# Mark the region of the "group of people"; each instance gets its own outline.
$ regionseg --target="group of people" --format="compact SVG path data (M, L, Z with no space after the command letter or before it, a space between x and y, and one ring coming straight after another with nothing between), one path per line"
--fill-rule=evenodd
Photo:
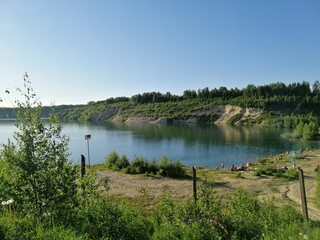
M241 171L245 170L245 168L243 164L239 167L237 167L233 164L232 163L231 170L232 171ZM223 162L222 161L220 168L220 169L224 169L225 167ZM218 170L219 168L220 167L215 168Z
M244 171L245 169L245 168L243 164L239 167L237 167L233 164L232 163L231 171Z

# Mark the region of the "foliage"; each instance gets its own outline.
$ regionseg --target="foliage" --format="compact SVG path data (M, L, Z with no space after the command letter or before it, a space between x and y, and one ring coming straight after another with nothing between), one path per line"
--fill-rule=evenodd
M119 158L118 158L115 164L116 168L119 169L123 169L127 168L130 164L129 160L127 159L126 155L123 155Z
M114 204L110 202L104 200L100 200L92 203L81 208L80 209L77 216L77 220L75 226L74 226L77 231L82 234L88 234L89 239L116 239L114 240L123 239L136 239L138 240L149 239L152 232L152 228L151 223L147 220L141 215L133 211L125 210L120 208Z
M15 240L19 239L30 240L47 240L45 239L60 240L62 239L67 240L84 240L88 238L84 235L82 236L78 236L74 230L65 228L60 226L49 227L44 223L42 223L37 220L23 217L19 218L17 217L9 218L2 216L0 219L0 239L9 240Z
M166 156L163 156L160 161L159 164L159 173L161 176L170 177L176 177L176 178L185 176L185 171L183 170L183 166L180 161L175 160L177 161L171 162L169 161Z
M269 159L267 158L261 158L257 160L257 163L262 164L266 164L267 163Z
M147 173L148 171L148 161L144 159L145 158L139 156L135 156L128 169L128 173L135 174L140 174Z
M99 196L98 189L101 184L102 186L102 182L98 183L96 179L96 172L93 168L89 168L89 169L86 173L82 178L78 180L78 197L79 202L83 204L87 204L99 198ZM100 180L104 182L104 179ZM108 188L108 185L104 187Z
M221 239L225 240L230 239L264 239L263 236L285 236L281 233L286 232L286 239L290 239L290 237L294 235L287 230L288 224L296 230L302 227L302 217L293 207L289 206L278 207L272 202L267 202L261 203L254 197L246 193L243 189L239 189L231 198L224 203L218 200L213 191L211 183L205 181L201 187L199 192L197 201L189 201L179 206L176 205L170 193L165 192L160 201L159 206L156 208L154 217L155 231L151 239ZM305 231L314 232L316 235L316 229L311 231L312 227L306 227ZM284 238L275 238L279 240ZM295 230L294 234L298 234Z
M165 177L177 178L181 178L185 176L185 172L182 165L180 161L176 160L177 161L169 161L165 155L163 156L158 164L155 160L149 161L140 156L135 156L131 163L124 154L121 158L115 151L111 151L106 158L104 165L110 169L119 170L123 170L127 173L132 174L154 174L154 175L158 174Z
M35 218L20 217L15 214L9 216L0 211L0 239L71 239L180 239L184 240L211 239L227 240L232 239L302 239L304 235L312 239L317 239L320 233L318 226L310 224L303 224L301 215L292 207L287 205L278 207L274 202L260 202L253 196L240 189L229 198L222 201L214 193L212 183L205 181L199 188L197 201L191 200L181 204L177 204L169 191L164 193L154 211L154 215L149 219L135 211L119 207L114 203L98 196L94 201L89 201L80 205L71 225L53 225L46 221L41 222Z
M32 215L41 219L46 213L57 219L65 219L72 214L72 211L76 205L77 188L76 181L77 176L75 167L68 160L69 155L67 151L68 138L60 133L62 129L56 116L53 114L47 119L41 119L41 105L36 98L27 75L24 76L24 91L20 90L19 91L25 100L16 102L19 107L17 115L18 116L17 127L19 131L15 132L15 136L16 144L9 142L3 146L1 153L1 163L9 172L0 171L0 178L4 180L0 185L0 198L5 199L13 198L21 214Z
M303 138L307 140L311 140L316 138L319 132L319 127L318 123L314 122L309 122L309 123L304 125L303 130Z
M104 165L108 168L116 170L119 170L127 168L130 164L129 160L127 159L126 155L122 155L121 157L114 151L113 151L107 155Z
M111 151L113 152L109 153L104 163L104 165L108 168L113 168L116 164L117 160L118 162L119 156L115 151Z
M258 237L261 233L262 228L261 221L258 221L258 214L260 210L260 206L257 200L245 193L243 189L239 189L231 198L228 204L227 210L228 222L228 228L235 229L232 231L236 231L237 239L253 239Z
M294 180L298 179L298 172L294 169L279 169L272 167L261 167L256 170L255 170L254 174L257 176L267 175L269 176L273 176L277 178L285 178L289 180Z

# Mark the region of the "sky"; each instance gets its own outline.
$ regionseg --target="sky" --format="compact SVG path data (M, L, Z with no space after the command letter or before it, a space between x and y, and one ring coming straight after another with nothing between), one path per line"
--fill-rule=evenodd
M258 86L278 82L282 82L286 84L307 81L311 84L320 79L320 0L260 0L94 0L0 0L0 97L3 101L0 106L13 106L15 100L19 98L15 89L23 87L23 74L28 72L34 91L44 105L79 104L123 96L130 97L135 94L153 91L181 95L185 89L198 90L206 87L210 89L222 87L244 89L249 83ZM10 91L9 95L4 93Z

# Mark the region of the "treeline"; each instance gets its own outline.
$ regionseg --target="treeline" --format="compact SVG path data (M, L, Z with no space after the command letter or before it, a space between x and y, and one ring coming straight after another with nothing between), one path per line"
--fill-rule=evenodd
M319 81L315 81L312 85L305 81L301 83L294 83L286 85L286 84L279 82L261 86L249 85L243 89L234 88L228 89L224 87L210 89L207 87L197 90L185 90L182 95L174 95L169 92L165 93L155 92L147 92L140 94L133 95L132 97L124 97L110 98L103 101L89 103L92 105L104 103L105 104L125 103L138 104L163 103L174 102L180 102L186 100L206 100L218 102L221 104L229 104L242 107L252 107L270 111L284 111L285 114L290 114L298 107L297 111L306 114L311 111L316 115L320 114L320 85Z
M94 102L92 101L87 104L92 104L104 102L110 104L122 102L130 102L138 104L179 101L183 100L200 98L201 99L207 99L224 98L226 99L242 97L255 99L258 98L271 98L275 97L289 101L300 100L307 97L311 98L316 96L320 100L320 84L318 80L311 86L308 82L304 81L301 83L293 83L287 85L281 82L274 83L262 86L256 86L250 83L246 88L242 89L234 88L228 89L224 87L210 89L206 87L202 89L194 90L185 90L182 95L174 95L169 92L163 93L152 91L154 92L147 92L140 94L133 95L132 97L112 97L102 101Z
M134 95L129 99L128 97L124 100L129 101L136 103L144 103L161 102L176 101L188 99L194 99L199 98L203 99L226 98L235 98L239 97L254 98L271 98L276 96L279 97L287 97L287 99L301 99L307 97L320 96L320 84L317 80L312 86L307 82L305 81L301 83L294 83L287 85L280 82L262 86L257 86L250 84L245 88L241 90L237 88L228 89L225 87L215 88L211 90L207 87L197 90L185 90L181 96L174 95L169 92L162 94L158 92L152 92ZM123 101L123 98L117 99ZM108 99L109 102L112 99Z

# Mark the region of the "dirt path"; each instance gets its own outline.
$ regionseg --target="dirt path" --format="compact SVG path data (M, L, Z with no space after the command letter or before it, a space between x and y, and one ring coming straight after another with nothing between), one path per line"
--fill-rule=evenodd
M256 194L260 200L273 200L280 204L287 203L291 203L301 212L301 202L299 180L291 181L281 181L277 180L272 177L264 177L254 176L252 171L247 171L234 173L229 170L208 170L208 174L212 174L207 179L213 178L214 182L214 189L219 196L227 197L241 187L247 191ZM177 201L192 197L192 180L180 180L165 178L151 177L131 175L121 173L109 170L98 171L98 178L105 176L109 176L109 184L110 188L107 194L111 195L126 196L132 198L139 197L143 193L148 195L152 199L158 198L162 195L164 190L170 190ZM315 220L320 220L320 210L316 206L315 201L316 191L315 168L320 162L320 150L316 151L308 152L308 161L300 160L297 161L297 167L301 167L304 171L309 217ZM199 186L204 177L198 179ZM291 167L289 163L285 163L289 167Z

